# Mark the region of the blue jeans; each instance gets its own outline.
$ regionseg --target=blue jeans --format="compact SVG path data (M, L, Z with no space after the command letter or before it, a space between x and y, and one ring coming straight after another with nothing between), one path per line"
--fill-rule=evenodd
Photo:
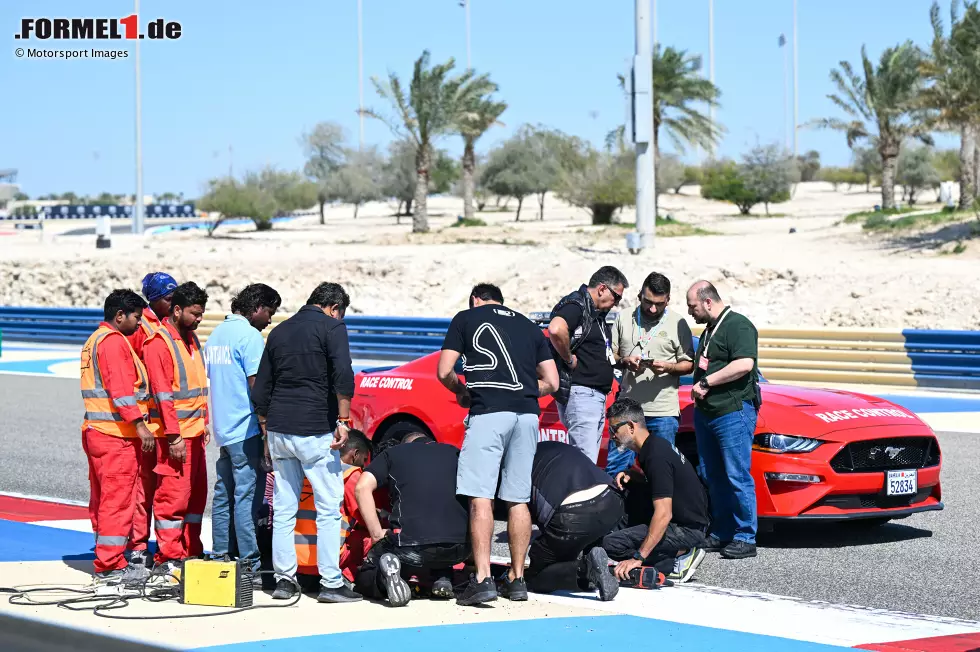
M757 420L757 411L751 403L743 401L742 409L713 419L707 418L699 409L695 409L694 422L700 463L698 470L708 487L711 506L711 524L709 533L722 541L736 540L754 544L756 540L757 524L757 508L754 481L750 472L752 443Z
M216 554L232 554L232 533L236 542L237 557L245 562L248 568L256 572L260 570L261 560L256 534L256 522L264 493L256 490L257 485L265 486L265 474L261 469L261 460L264 453L261 436L255 436L241 442L220 448L216 468L216 477L212 510L212 525L213 549Z
M556 402L559 418L567 430L569 443L580 450L595 464L598 459L602 437L605 427L605 405L607 395L595 389L579 385L571 385L567 406Z
M317 562L322 587L338 588L344 584L339 564L341 537L341 518L340 507L344 491L344 484L339 451L330 449L334 433L306 436L292 435L268 431L268 439L275 479L273 503L273 565L277 581L285 577L296 579L297 559L295 545L295 524L301 496L304 476L310 481L316 510L317 542Z
M627 470L633 466L637 454L630 450L621 451L609 440L607 452L607 462L605 468L606 473L613 477L618 473ZM674 445L676 436L679 426L679 417L645 417L645 424L651 434L662 438Z

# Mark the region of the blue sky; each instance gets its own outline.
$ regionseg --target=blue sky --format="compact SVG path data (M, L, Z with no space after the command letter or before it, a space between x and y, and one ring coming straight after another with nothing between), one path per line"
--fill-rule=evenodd
M250 0L142 0L141 23L160 17L181 22L184 35L177 41L142 41L144 192L178 191L197 197L208 178L227 173L231 161L235 174L269 164L284 169L301 169L304 159L298 137L322 119L343 123L355 147L358 135L357 0L287 0L273 3ZM0 137L0 168L17 167L22 188L31 195L72 190L81 194L134 192L134 60L132 42L116 41L94 47L130 49L130 58L117 60L33 60L14 58L15 47L41 47L41 42L14 41L22 17L123 17L132 13L132 0L4 0L0 5L0 27L6 34L8 53L0 58L4 94ZM502 118L506 126L494 128L477 145L484 152L524 123L541 123L601 143L605 134L624 120L624 103L615 81L634 49L633 0L471 0L471 42L473 67L491 73L509 107ZM728 129L719 153L735 158L758 142L783 141L783 58L777 43L780 32L792 36L792 0L715 0L715 78L724 95L716 118ZM926 46L932 32L927 19L931 0L799 0L799 121L837 113L825 96L832 90L827 74L842 59L858 62L862 43L875 59L884 48L908 38ZM460 70L466 66L465 14L457 0L363 0L365 105L384 108L369 79L392 71L409 78L413 61L428 47L435 62L455 57ZM657 0L658 42L704 55L707 75L708 0ZM841 134L803 129L800 134L800 150L819 149L825 165L846 165L850 156ZM385 147L392 136L382 123L366 119L365 142ZM91 48L95 42L46 41L47 48ZM448 137L438 144L456 154L463 148L458 137ZM953 138L942 138L943 146L955 146ZM942 0L943 14L948 17L948 0Z

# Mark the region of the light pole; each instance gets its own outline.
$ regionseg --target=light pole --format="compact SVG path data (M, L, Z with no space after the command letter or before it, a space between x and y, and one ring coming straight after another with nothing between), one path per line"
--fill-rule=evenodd
M658 42L658 27L657 4L657 0L652 0L652 36L653 46L655 49Z
M715 82L714 55L714 21L713 0L708 0L709 6L709 80L713 87ZM715 122L715 108L713 104L709 106L709 121L712 128L714 128ZM709 159L714 159L714 144L709 144Z
M789 64L788 59L788 53L786 47L786 39L784 34L780 34L778 41L779 46L783 51L783 111L784 133L784 146L788 152L790 145L789 125L788 118L789 111L788 68Z
M798 71L798 37L797 14L797 0L793 0L793 76L794 98L793 121L793 145L794 157L799 156L798 143L798 128L799 122L798 109L799 105L798 98L798 82L799 78Z
M141 73L140 40L136 38L135 45L135 124L136 176L136 193L133 212L132 232L141 236L144 232L143 195L142 162L141 106ZM139 19L139 0L135 0L135 14Z
M363 151L364 143L364 126L365 120L363 110L364 106L363 87L363 47L362 24L362 0L357 0L358 29L358 76L359 98L359 151Z
M468 70L472 69L471 60L470 19L470 0L460 0L460 6L464 6L465 10L466 34L466 45L467 67Z
M632 69L632 99L633 137L636 154L636 231L627 235L627 246L630 252L635 254L654 245L656 206L654 152L652 135L653 123L653 105L652 56L650 20L650 0L635 0L635 53Z

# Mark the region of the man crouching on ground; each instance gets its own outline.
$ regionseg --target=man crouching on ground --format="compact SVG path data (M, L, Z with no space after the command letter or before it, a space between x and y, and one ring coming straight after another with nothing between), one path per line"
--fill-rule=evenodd
M619 489L640 490L643 496L653 503L653 514L648 525L643 523L615 531L603 537L603 547L612 559L621 560L614 573L621 580L629 580L630 572L643 566L654 566L661 572L670 573L667 578L685 583L691 578L705 555L703 548L709 520L706 492L693 466L675 447L661 437L653 436L646 428L643 410L637 402L624 398L616 401L607 411L610 437L616 445L635 451L645 480L632 472L619 472L614 480Z
M355 588L364 597L387 600L392 607L403 606L412 598L406 578L416 574L422 581L431 582L431 597L446 599L454 597L452 578L453 567L468 558L471 549L467 542L467 511L464 499L456 497L456 480L459 451L454 446L436 442L424 433L416 432L406 436L402 443L381 452L362 473L355 490L361 518L369 533L372 546L356 577ZM392 503L389 530L383 529L377 514L374 492L379 488L388 488Z

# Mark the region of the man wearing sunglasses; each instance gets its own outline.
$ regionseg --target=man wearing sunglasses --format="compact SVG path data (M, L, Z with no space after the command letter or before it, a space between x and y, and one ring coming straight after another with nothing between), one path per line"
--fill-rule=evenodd
M680 377L692 372L694 354L692 332L681 311L669 308L671 287L670 280L662 274L653 271L644 280L638 296L638 304L633 311L619 311L612 329L612 346L618 367L624 370L619 396L632 399L642 406L648 431L674 445L680 414L678 393ZM610 440L605 471L612 476L631 467L635 459L635 453L614 446Z
M602 544L611 559L622 560L616 567L614 574L621 580L626 580L632 570L645 566L653 566L673 581L688 582L705 556L704 548L709 521L707 493L692 463L664 438L652 435L646 427L646 419L640 404L628 398L619 398L608 410L610 441L635 452L642 474L634 470L618 473L614 481L617 488L634 495L626 496L628 525L605 536ZM644 509L630 509L630 502Z
M609 311L620 303L625 290L629 285L625 275L615 267L605 266L594 273L587 284L565 297L553 308L548 329L549 338L559 373L559 390L554 394L560 419L568 431L569 442L583 452L593 463L597 463L605 418L605 403L612 386L614 357L605 319Z

